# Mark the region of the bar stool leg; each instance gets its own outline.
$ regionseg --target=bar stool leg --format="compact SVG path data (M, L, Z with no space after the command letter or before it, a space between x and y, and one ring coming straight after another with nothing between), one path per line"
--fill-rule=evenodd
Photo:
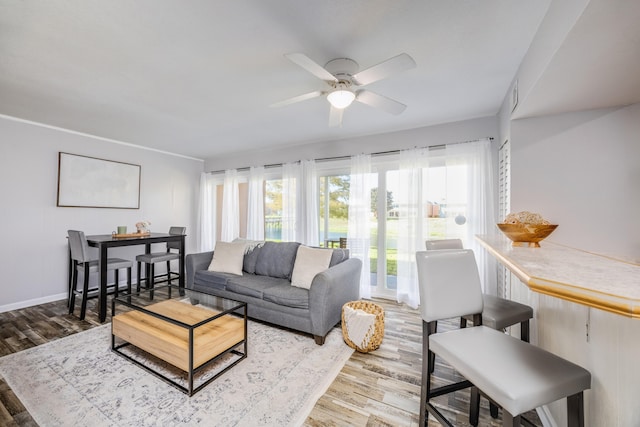
M114 271L114 279L115 283L114 288L114 296L117 297L119 292L119 271L120 270L116 269Z
M136 288L137 292L140 292L141 288L141 262L137 262L137 284Z
M171 282L171 276L170 261L168 261L166 262L167 268L167 277L168 283L170 286Z
M479 422L479 412L480 396L479 389L475 386L471 387L470 402L470 410L469 421L472 426L477 426Z
M76 294L78 277L77 266L74 265L74 270L72 274L72 286L70 289L69 299L68 300L69 314L72 314L74 310L75 302L75 298ZM74 263L75 265L75 260Z
M497 405L491 402L490 401L489 407L490 405L490 413L491 417L495 419L498 418L499 413L499 409Z
M503 411L503 424L502 422L503 427L520 427L521 423L521 417L520 415L514 416L507 411Z
M152 263L150 266L150 275L147 279L147 285L150 289L154 289L155 283L155 264Z
M151 299L155 298L154 297L154 288L155 284L154 280L155 272L155 268L153 263L149 264L151 265L147 264L147 269L148 275L146 281L147 286L150 290L149 294Z
M521 340L526 342L530 342L530 326L529 319L525 321L521 322L520 326L521 328Z
M434 372L435 368L435 353L429 351L429 357L428 355L429 361L429 373L431 374ZM428 333L433 334L437 333L437 321L432 322L428 324L430 329Z
M151 264L145 263L145 272L146 276L145 281L145 286L146 290L151 288L150 283L153 284L153 264Z
M77 261L73 260L70 260L70 264L69 268L70 268L69 275L68 292L67 305L69 308L71 301L71 297L74 293L76 289L77 281Z
M569 427L584 427L584 399L583 392L581 392L568 397L567 398L567 423Z
M432 326L423 320L422 325L423 332L422 337L423 342L422 345L422 364L421 387L420 405L419 426L423 427L427 425L428 416L427 407L428 398L430 387L430 375L432 371L432 367L431 356L433 353L429 351L429 347L428 343L429 337L429 328Z
M84 320L86 312L87 301L88 297L89 274L89 264L85 263L83 282L83 287L82 300L81 307L80 320Z

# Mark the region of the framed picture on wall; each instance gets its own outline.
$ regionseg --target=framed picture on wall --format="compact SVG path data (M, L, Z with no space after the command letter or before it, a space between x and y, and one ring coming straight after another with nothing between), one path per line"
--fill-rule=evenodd
M141 166L133 164L59 152L58 173L57 206L62 207L82 207L132 209L139 209L140 199Z

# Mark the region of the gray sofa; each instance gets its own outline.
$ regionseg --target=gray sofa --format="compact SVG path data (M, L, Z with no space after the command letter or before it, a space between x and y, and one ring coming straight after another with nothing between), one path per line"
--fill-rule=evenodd
M327 334L341 319L341 310L344 303L359 299L359 285L362 263L359 259L349 258L348 249L333 249L329 268L314 277L309 290L291 285L291 277L299 244L295 242L267 242L262 246L256 247L244 255L242 276L233 274L208 271L214 251L186 255L187 287L194 290L247 303L249 317L314 335L317 345L323 345Z

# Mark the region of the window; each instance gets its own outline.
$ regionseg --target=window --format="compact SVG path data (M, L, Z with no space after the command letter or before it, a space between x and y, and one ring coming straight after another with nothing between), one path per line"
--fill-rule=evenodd
M318 221L320 234L319 238L320 244L326 247L339 246L340 238L346 238L348 229L349 177L348 173L339 175L327 175L319 177L319 223Z
M406 294L405 283L413 283L410 268L415 251L424 249L424 239L461 238L466 247L473 247L473 234L486 232L485 217L493 219L493 205L484 205L483 200L493 200L493 196L485 198L472 197L486 190L486 165L490 163L487 143L453 146L442 151L428 150L423 163L400 170L401 156L394 154L372 158L371 174L374 184L371 193L371 208L365 221L368 225L369 242L365 243L369 249L370 271L371 296L393 298ZM347 238L349 225L350 159L316 163L318 189L305 194L314 200L304 205L317 214L305 232L315 240L316 232L320 246L339 246L341 238ZM266 240L283 241L289 222L285 214L287 179L283 178L286 171L274 168L264 176L264 228ZM502 213L508 209L509 179L509 147L506 143L500 150L500 208ZM222 178L216 177L212 199L214 207L211 217L212 227L219 240L223 193ZM242 189L243 184L239 179L240 210L240 236L246 235L247 191ZM355 250L359 242L348 242L348 246ZM409 178L416 185L406 185Z

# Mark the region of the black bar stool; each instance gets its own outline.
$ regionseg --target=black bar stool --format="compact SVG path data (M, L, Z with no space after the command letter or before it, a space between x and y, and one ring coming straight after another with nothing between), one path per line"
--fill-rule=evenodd
M85 319L87 301L90 292L98 290L98 286L89 290L89 279L90 273L95 273L99 272L99 267L98 260L91 258L89 254L90 250L84 232L73 230L68 230L68 241L72 263L71 282L68 298L69 314L74 312L76 294L82 296L80 319ZM114 276L115 282L113 286L115 295L118 296L119 276L119 269L127 268L127 287L129 294L131 291L131 269L133 264L131 261L119 258L107 258L107 271L114 271ZM77 290L78 273L83 272L83 286L81 290Z
M147 273L145 279L147 288L153 289L156 277L162 277L163 275L155 276L155 264L161 262L166 262L167 273L166 274L168 283L171 284L172 276L179 277L179 273L171 272L171 260L179 260L180 254L176 252L172 252L172 250L180 250L180 242L167 242L166 247L166 251L146 254L143 254L136 256L137 266L137 291L140 291L141 281L141 265L143 262L146 266ZM184 235L186 232L186 227L171 226L169 232L170 235Z

